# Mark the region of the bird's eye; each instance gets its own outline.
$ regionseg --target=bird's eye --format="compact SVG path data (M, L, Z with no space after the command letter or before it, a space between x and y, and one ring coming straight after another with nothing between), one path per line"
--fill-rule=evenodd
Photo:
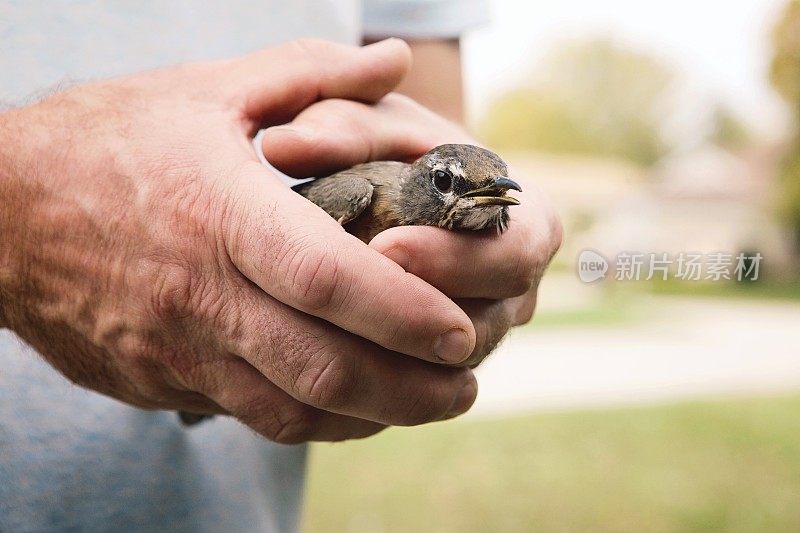
M439 191L443 192L447 192L451 190L452 186L452 176L447 172L441 169L432 171L432 179L435 186Z

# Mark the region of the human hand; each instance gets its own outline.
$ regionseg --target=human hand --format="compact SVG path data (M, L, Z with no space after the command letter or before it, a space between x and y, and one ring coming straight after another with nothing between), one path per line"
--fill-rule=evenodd
M331 218L288 188L256 159L249 137L262 126L283 123L316 100L336 97L374 103L393 88L406 72L410 59L406 45L395 40L360 49L315 41L299 41L232 60L184 65L72 88L32 106L0 114L0 318L72 381L139 407L232 414L273 441L342 440L369 435L388 425L418 424L454 416L468 409L477 394L471 371L435 363L464 360L475 347L475 331L468 315L438 290L348 234Z
M473 354L461 365L476 366L487 356L512 326L527 323L533 315L539 281L561 242L562 234L560 222L546 196L532 183L524 183L525 193L516 194L522 204L511 209L511 222L507 231L499 237L492 232L456 232L425 226L391 228L375 236L370 245L412 273L427 281L457 301L470 317L477 332L477 342ZM401 95L391 94L374 105L336 99L327 100L313 105L302 112L289 124L267 129L262 139L262 149L268 162L292 176L324 175L365 161L390 159L413 160L437 145L448 143L477 144L462 129Z

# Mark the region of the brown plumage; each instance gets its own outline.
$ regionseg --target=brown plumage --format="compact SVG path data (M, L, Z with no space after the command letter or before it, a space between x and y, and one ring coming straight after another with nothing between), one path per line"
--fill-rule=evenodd
M493 152L476 146L451 144L436 147L411 164L392 161L377 161L358 165L346 170L296 186L294 190L322 208L348 231L366 242L383 230L400 225L428 225L456 229L480 230L493 227L499 232L504 231L508 223L508 206L518 204L517 200L506 195L508 189L521 190L518 184L506 177L508 170L506 164Z
M519 204L517 200L506 195L508 189L521 190L518 184L506 177L509 170L503 160L491 151L471 145L448 144L436 147L411 164L392 161L379 161L357 165L349 169L293 187L293 189L323 209L350 233L367 242L383 230L399 225L427 225L455 229L481 230L492 227L502 234L509 222L508 206ZM183 412L179 412L180 421L187 426L195 425L212 416Z

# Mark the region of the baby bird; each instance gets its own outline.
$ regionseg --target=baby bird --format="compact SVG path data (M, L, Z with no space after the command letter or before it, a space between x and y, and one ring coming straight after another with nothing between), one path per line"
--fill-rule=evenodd
M380 161L361 164L340 172L295 186L294 190L323 209L350 233L367 242L383 230L399 225L425 225L457 230L481 230L493 227L500 234L507 228L509 221L508 206L518 205L519 201L505 193L509 190L521 191L520 185L507 177L508 169L502 159L491 151L473 145L447 144L436 147L411 164L391 161ZM193 426L212 416L181 411L178 416L184 425Z
M489 150L472 145L448 144L436 147L411 164L391 161L380 161L361 164L346 170L293 187L294 190L322 208L348 231L367 243L378 233L391 227L403 225L426 225L458 230L481 230L492 227L500 234L506 229L509 221L508 206L520 204L518 200L505 194L510 190L521 191L520 185L507 177L508 168L501 158Z

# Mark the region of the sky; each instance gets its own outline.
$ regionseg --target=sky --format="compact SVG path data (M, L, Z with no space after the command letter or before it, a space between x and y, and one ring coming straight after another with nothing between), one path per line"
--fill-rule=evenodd
M493 19L492 25L474 31L466 37L463 46L466 94L471 119L479 117L494 98L530 75L547 52L562 41L603 36L659 57L678 70L688 89L687 101L696 106L708 105L709 98L718 98L735 109L756 133L768 136L779 136L787 125L785 109L766 79L770 57L769 31L786 0L673 0L669 1L625 0L491 0Z

